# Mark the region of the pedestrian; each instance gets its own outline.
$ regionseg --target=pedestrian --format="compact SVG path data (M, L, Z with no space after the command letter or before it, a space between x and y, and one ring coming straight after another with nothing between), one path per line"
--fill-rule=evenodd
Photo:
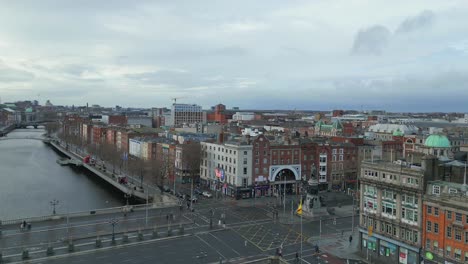
M299 263L299 253L296 251L295 257L296 263Z
M349 243L351 244L353 237L352 239L352 235L350 235L349 238Z

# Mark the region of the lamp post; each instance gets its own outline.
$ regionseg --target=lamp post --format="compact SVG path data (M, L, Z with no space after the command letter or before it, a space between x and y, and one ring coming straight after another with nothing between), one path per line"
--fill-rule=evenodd
M119 222L116 218L112 218L108 223L112 225L112 243L115 243L115 225Z
M54 198L51 202L50 200L50 204L53 208L53 215L57 214L56 213L56 205L60 204L59 203L59 201L55 199Z

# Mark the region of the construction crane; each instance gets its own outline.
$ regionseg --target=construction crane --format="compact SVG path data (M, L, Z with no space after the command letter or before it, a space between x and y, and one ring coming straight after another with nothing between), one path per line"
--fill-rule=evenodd
M170 99L173 100L174 104L176 104L177 100L178 99L182 99L186 97L174 97Z

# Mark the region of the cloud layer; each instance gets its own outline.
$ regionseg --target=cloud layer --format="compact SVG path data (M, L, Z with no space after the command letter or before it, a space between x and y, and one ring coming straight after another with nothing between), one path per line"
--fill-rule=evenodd
M458 98L466 97L468 61L468 38L466 34L468 3L462 0L441 1L437 0L393 1L305 1L246 1L122 1L62 1L45 0L40 2L23 0L4 3L0 12L0 94L3 100L39 99L42 103L49 99L56 104L72 105L91 104L154 107L170 106L170 97L186 97L181 102L202 104L205 108L218 103L252 109L318 109L375 107L396 110L430 111L442 105L449 111L466 110Z

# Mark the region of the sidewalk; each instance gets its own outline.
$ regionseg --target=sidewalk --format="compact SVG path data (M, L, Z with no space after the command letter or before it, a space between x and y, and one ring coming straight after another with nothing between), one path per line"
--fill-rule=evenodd
M352 260L360 260L363 264L366 261L358 255L359 240L357 234L358 234L356 228L353 237L352 241L350 244L349 239L351 232L345 232L342 237L340 234L331 237L321 238L317 237L313 237L309 238L308 243L313 245L318 244L321 252L325 252L345 260L349 259Z

